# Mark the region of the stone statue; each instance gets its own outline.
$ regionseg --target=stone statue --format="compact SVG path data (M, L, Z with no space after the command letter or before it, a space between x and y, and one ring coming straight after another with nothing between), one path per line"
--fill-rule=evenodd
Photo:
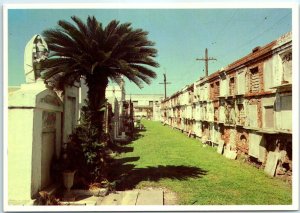
M39 35L34 35L31 39L27 44L25 48L24 59L24 66L26 83L34 83L38 79L41 77L40 68L41 70L41 61L45 60L47 57L49 52L48 47L46 43L43 38Z

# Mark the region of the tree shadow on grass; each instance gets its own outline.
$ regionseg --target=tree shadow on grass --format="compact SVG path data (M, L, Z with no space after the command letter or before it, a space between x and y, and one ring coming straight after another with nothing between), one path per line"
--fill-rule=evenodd
M134 148L129 146L127 145L129 145L134 142L134 141L139 139L140 138L145 136L139 133L142 131L146 131L145 129L141 129L135 128L133 132L132 138L127 141L116 141L110 144L109 147L111 150L120 154L123 153L133 152Z
M155 167L139 168L133 168L136 166L132 164L123 164L115 169L119 172L114 173L112 178L115 177L119 178L117 181L115 178L116 184L116 190L128 190L133 189L142 181L152 181L156 182L162 179L167 179L180 180L180 181L189 179L190 178L201 178L206 175L208 171L197 167L193 167L180 165L181 166L169 165L164 166L160 165Z
M123 146L122 146L117 143L113 143L115 144L110 145L110 149L115 152L120 153L118 154L124 153L133 152L134 148L133 147Z
M120 165L124 166L125 164L129 162L137 161L141 158L139 157L126 157L124 158L114 159L114 164L118 166L119 165L120 167Z
M145 136L140 133L141 132L146 132L147 131L146 128L142 129L136 128L134 128L133 134L132 141L139 140L137 139L141 138Z
M197 167L186 166L182 165L168 165L164 166L162 165L154 166L150 166L146 168L135 168L135 164L129 162L139 161L140 157L126 157L124 158L114 159L111 164L109 175L109 182L116 182L116 190L128 190L133 189L142 181L152 181L156 182L162 179L185 180L192 178L200 178L207 174L208 171ZM133 138L131 141L119 143L115 144L118 152L122 152L133 151L133 147L126 147L128 145L141 137L145 136L139 133L142 131L147 131L144 129L135 129L133 134Z

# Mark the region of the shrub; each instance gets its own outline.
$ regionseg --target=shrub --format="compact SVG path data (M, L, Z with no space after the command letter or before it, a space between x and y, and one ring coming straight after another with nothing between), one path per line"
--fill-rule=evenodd
M100 182L107 179L107 160L109 157L106 151L109 137L103 132L99 133L99 128L93 125L91 119L91 111L88 107L84 106L82 107L80 123L75 129L74 133L70 135L70 141L68 149L68 156L72 156L71 158L75 160L72 163L74 167L77 171L80 176L84 176L88 181L93 182Z

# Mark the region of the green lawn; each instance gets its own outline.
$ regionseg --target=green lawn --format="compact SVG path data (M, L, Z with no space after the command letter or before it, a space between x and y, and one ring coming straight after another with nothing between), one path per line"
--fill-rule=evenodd
M199 205L214 205L218 204L237 205L243 204L268 205L283 205L292 203L292 190L290 185L280 180L269 177L261 170L256 169L252 166L242 162L227 159L217 153L215 148L209 147L203 147L199 140L189 138L180 132L162 124L155 122L143 120L146 130L138 133L136 139L127 145L120 147L121 153L115 165L113 173L114 177L122 177L121 182L117 185L119 189L129 189L147 187L162 187L167 188L176 193L180 204L188 205L192 204Z

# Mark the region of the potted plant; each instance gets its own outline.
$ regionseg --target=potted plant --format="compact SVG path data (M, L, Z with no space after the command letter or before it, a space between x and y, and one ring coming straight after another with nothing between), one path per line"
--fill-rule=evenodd
M100 196L101 184L99 183L93 183L89 185L89 190L92 194L94 196L98 197Z
M109 190L109 182L106 180L99 183L93 183L89 185L89 190L93 195L94 196L99 197L99 196L103 197L107 195Z

